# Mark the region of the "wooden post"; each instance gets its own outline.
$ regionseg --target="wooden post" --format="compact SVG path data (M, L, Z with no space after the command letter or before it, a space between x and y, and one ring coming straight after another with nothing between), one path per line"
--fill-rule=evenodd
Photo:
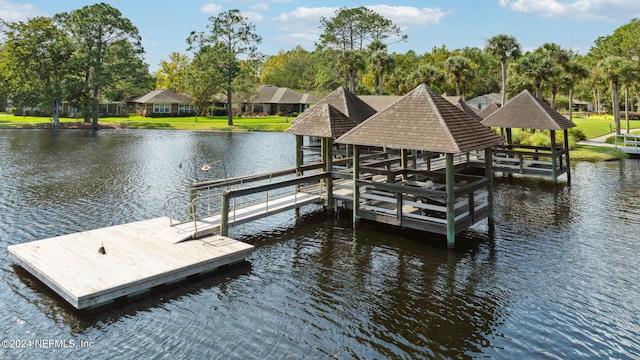
M222 195L221 215L220 230L220 236L228 236L229 220L229 191L225 191Z
M189 221L193 221L196 220L196 208L195 201L197 197L197 190L192 186L189 191L189 199L188 216Z
M331 174L333 169L333 138L325 138L326 145L325 146L326 151L325 160L325 172ZM326 179L327 209L329 214L333 214L334 210L333 185L333 179L331 175Z
M455 204L454 169L454 161L453 154L447 153L446 157L446 207L447 211L446 215L447 225L447 247L450 249L455 248Z
M556 168L557 164L557 160L556 155L557 157L555 142L556 141L555 130L551 130L550 132L551 142L551 154L552 172L553 184L556 185L558 181L557 169Z
M401 167L403 171L402 179L405 181L407 180L407 175L406 170L408 167L408 153L406 149L401 149Z
M487 186L488 196L488 222L489 226L493 226L495 222L494 217L494 208L493 201L494 203L493 184L492 156L492 149L493 148L489 147L485 149L485 176L489 181Z
M296 135L296 147L295 152L296 150L295 164L298 175L299 176L304 174L301 173L301 169L304 160L302 148L303 144L303 136L301 135Z
M569 133L567 128L564 131L564 144L566 153L566 157L567 177L567 182L570 186L571 182L571 177L570 156L569 137Z
M511 128L507 128L506 131L506 136L507 144L511 145L513 143L512 136L512 130Z
M354 228L358 226L360 221L359 216L359 210L360 194L359 187L356 182L359 180L360 164L360 149L357 145L353 145L353 206L352 204L353 212L353 224Z

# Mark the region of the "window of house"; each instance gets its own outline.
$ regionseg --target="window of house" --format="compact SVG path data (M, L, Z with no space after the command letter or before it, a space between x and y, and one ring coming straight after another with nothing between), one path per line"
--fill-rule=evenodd
M178 112L182 114L185 113L190 114L195 112L195 106L187 104L180 104L179 107Z
M169 104L153 104L153 112L156 113L170 113L171 111L171 105Z

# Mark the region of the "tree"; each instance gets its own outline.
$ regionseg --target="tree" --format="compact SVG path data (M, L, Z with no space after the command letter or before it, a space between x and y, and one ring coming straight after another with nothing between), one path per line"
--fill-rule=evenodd
M546 79L548 75L552 70L554 63L543 54L537 52L525 54L516 65L515 69L519 73L524 76L532 79L535 87L536 97L542 100L541 86L542 88L542 81Z
M341 65L346 72L346 81L347 87L351 92L356 93L356 82L357 72L365 68L362 52L358 50L347 49L347 50L341 52L339 56L339 60Z
M589 72L585 66L574 57L567 62L564 67L565 75L565 82L569 89L569 120L572 121L573 115L574 88L576 84L579 80L587 78L589 76Z
M52 109L54 121L53 126L59 126L59 110L66 90L65 86L73 80L72 67L70 61L73 50L71 43L64 33L52 22L51 18L37 17L24 22L20 22L5 24L9 30L5 32L7 39L3 49L3 60L2 72L6 77L5 86L14 101L21 105L34 107L45 104Z
M349 50L365 50L372 41L383 41L390 38L399 38L399 42L407 39L407 35L402 35L399 27L395 25L389 20L372 10L363 6L355 8L348 8L344 7L337 10L332 18L320 17L320 28L323 29L318 46L324 48L334 48L342 51Z
M621 135L620 122L619 90L619 86L622 77L621 72L624 65L624 58L617 56L611 56L601 60L598 64L598 68L602 71L603 77L609 81L611 90L612 100L612 108L614 117L614 121L616 129L616 135Z
M159 64L159 68L156 73L156 83L155 85L156 89L170 89L175 92L180 93L185 93L185 79L187 67L189 66L189 59L187 55L176 52L172 52L169 56L169 60L161 60Z
M81 99L83 103L83 110L85 117L85 122L89 122L89 114L95 130L98 126L99 97L103 88L109 85L112 80L118 77L122 69L118 67L108 66L106 61L116 59L122 64L132 61L139 60L144 52L138 30L129 19L123 17L121 12L105 3L99 3L69 12L56 15L55 20L62 25L76 45L76 52L72 61L81 68L85 83L84 94ZM131 46L125 46L120 42L126 42ZM123 49L127 49L128 53L122 53ZM118 55L110 54L110 52L117 53Z
M505 105L506 101L507 69L506 61L507 62L508 57L517 58L521 55L521 48L515 37L503 34L499 34L491 38L487 42L487 50L491 53L496 55L500 58L502 80L501 85L501 105Z
M456 85L456 96L462 96L460 91L464 75L467 70L471 68L471 65L468 59L462 56L456 55L448 58L444 63L444 67L453 77L454 81Z
M225 64L229 62L229 58L225 58L230 54L224 49L222 44L218 44L216 48L209 46L202 47L194 56L192 61L185 70L185 75L183 78L183 85L185 90L194 100L194 104L200 114L206 114L208 106L210 105L216 95L223 92L228 87L225 86L227 73L225 69L219 64Z
M238 62L239 56L243 55L250 59L254 59L258 56L257 45L261 43L262 39L259 35L255 33L255 25L247 22L247 18L241 15L239 10L228 10L230 11L220 13L218 16L209 18L210 23L207 27L209 30L209 34L192 32L187 41L189 45L190 49L200 49L209 46L217 51L223 52L217 59L221 61L216 65L226 71L226 86L228 125L232 127L233 123L232 99L233 97L233 80L237 76Z
M374 94L383 95L384 77L385 72L389 72L393 65L394 59L386 51L386 45L378 40L376 40L371 43L369 47L371 54L369 59L371 68L374 74Z

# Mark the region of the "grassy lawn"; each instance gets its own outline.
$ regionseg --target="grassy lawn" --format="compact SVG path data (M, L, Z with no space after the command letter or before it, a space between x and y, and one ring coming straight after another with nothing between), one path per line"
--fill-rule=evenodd
M135 116L124 118L104 118L99 120L99 125L117 128L152 129L183 130L239 131L283 131L290 127L293 118L274 116L254 118L234 118L234 126L227 126L227 117L179 117L155 118ZM628 156L614 148L579 145L577 149L571 151L572 159L578 161L606 161L620 159ZM614 128L612 116L592 116L588 118L574 117L573 121L584 133L589 139L608 134L612 132ZM52 118L15 116L5 113L0 113L0 128L40 128L52 126ZM61 118L62 127L72 127L82 123L82 119ZM640 129L640 121L630 121L631 129ZM626 129L626 121L622 118L621 123L622 128Z
M156 118L134 116L125 118L120 118L114 117L99 119L99 124L103 126L111 126L117 128L156 129L181 130L206 130L229 131L284 131L290 126L293 118L276 116L252 118L234 118L234 126L227 126L227 118L223 116L215 117L178 117ZM0 128L32 128L47 127L52 124L52 118L23 116L14 116L10 114L0 114ZM70 126L82 122L82 119L60 118L61 126Z
M615 126L613 116L609 115L603 116L593 116L586 118L574 117L573 121L581 131L590 139L605 135L615 131ZM640 120L630 120L630 129L636 129L640 128ZM621 128L626 130L626 121L623 114L621 120Z

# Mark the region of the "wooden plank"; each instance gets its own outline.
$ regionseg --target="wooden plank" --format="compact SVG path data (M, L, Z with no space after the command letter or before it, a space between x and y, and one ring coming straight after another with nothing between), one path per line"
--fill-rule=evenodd
M9 246L7 251L17 264L24 268L76 308L82 309L101 305L123 296L127 296L146 291L155 286L181 280L189 276L213 270L221 266L243 261L254 246L228 238L218 236L197 240L175 243L175 238L181 236L169 224L168 218L158 218L145 221L119 225ZM103 255L97 251L103 245L107 252Z

